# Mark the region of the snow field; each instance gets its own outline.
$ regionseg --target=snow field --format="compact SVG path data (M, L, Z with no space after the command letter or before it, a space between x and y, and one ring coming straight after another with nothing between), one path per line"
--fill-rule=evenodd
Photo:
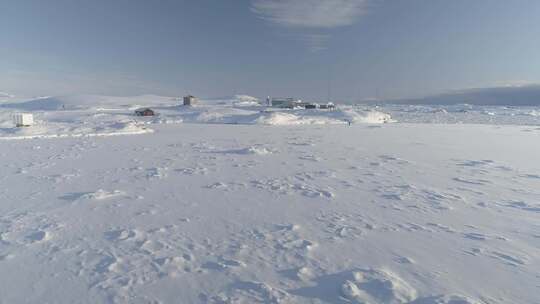
M153 124L154 133L134 136L62 138L0 142L0 275L0 294L6 303L42 302L169 303L181 300L186 303L463 303L534 303L539 301L536 291L540 266L539 237L540 164L534 156L539 149L538 132L527 127L509 126L390 124L376 126L368 125L289 126L186 124Z

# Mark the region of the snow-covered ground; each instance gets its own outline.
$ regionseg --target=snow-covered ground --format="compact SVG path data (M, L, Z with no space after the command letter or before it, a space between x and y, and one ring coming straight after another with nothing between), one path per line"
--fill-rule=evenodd
M394 120L399 122L414 123L457 124L477 124L500 125L540 125L540 106L512 107L514 106L483 106L463 104L451 105L390 105L392 104L378 107L368 106L356 106L355 109L370 109L384 112L390 114Z
M458 112L446 107L411 106L347 107L334 111L280 110L266 109L246 100L208 102L196 107L178 107L176 99L151 97L117 99L89 97L43 98L38 101L3 102L0 107L0 303L407 303L411 304L540 303L540 123L534 118L526 125L518 125L523 117L507 113L532 113L530 108L476 108ZM20 110L35 114L37 126L14 129L9 116ZM131 116L135 107L150 105L161 115L149 119ZM503 117L489 121L478 117Z

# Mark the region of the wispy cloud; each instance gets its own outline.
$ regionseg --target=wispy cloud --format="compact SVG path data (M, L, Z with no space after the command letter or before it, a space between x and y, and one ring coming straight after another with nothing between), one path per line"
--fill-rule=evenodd
M316 28L327 29L350 25L354 23L366 10L368 0L253 0L251 4L251 10L261 18L274 24L282 26L300 28Z
M326 34L303 34L297 37L301 41L305 44L306 44L310 51L315 52L321 51L327 49L327 42L330 38L330 35Z
M327 43L330 38L329 30L337 28L352 25L367 11L367 4L372 0L252 0L251 5L251 11L263 20L277 26L289 29L294 30L294 37L305 44L309 50L315 52L323 50L327 48Z

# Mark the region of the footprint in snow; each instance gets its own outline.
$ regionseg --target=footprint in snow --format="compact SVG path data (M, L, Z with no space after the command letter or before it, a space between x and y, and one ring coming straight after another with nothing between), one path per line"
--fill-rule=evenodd
M5 219L4 223L0 222L2 224L6 224L0 227L3 231L0 234L0 245L30 245L44 243L50 241L57 232L62 229L62 225L44 216L39 216L24 213L24 214L15 215L15 217L9 219Z
M484 185L491 184L491 181L482 179L475 179L459 177L456 177L452 179L454 180L454 181L467 184L476 185Z
M298 157L300 160L305 160L309 161L318 162L322 161L322 158L318 157L314 155L305 155Z
M37 243L47 241L51 239L52 237L50 232L41 230L37 230L28 234L25 238L26 239L28 243Z
M395 163L401 165L409 164L409 161L393 156L389 155L380 155L379 158L383 163Z
M465 296L459 295L440 295L436 296L432 296L428 297L420 298L409 304L481 304L481 302L477 301Z
M166 167L157 167L155 168L151 168L147 169L147 171L146 175L147 179L163 179L167 178L167 174L168 168Z
M171 256L154 259L155 266L159 270L160 276L167 276L172 278L177 277L184 272L191 272L194 270L192 264L194 257L188 254L185 254L181 256Z
M464 252L473 256L486 256L497 260L503 263L503 264L515 267L523 266L527 264L529 257L523 254L511 253L504 252L495 250L490 250L483 248L479 248L475 247L465 251Z
M344 298L348 303L390 303L394 304L409 303L417 299L417 292L411 285L389 270L377 269L355 269L351 270L322 276L315 279L316 285L312 287L305 287L298 289L289 291L290 294L330 303L342 303Z
M125 241L131 239L136 238L139 233L140 235L140 232L136 230L132 230L120 229L121 230L117 230L109 231L104 233L106 239L110 241Z
M217 262L212 261L204 263L201 267L205 269L217 271L222 271L227 269L231 269L239 267L243 267L246 265L242 262L237 260L220 258Z
M267 155L277 153L277 150L258 145L254 146L252 146L244 148L227 150L217 151L213 152L216 153L228 154L247 155Z
M228 291L219 294L208 299L206 298L205 302L214 303L266 303L270 304L289 303L289 296L286 291L273 287L265 283L253 281L237 281L227 287Z
M506 264L517 267L518 266L522 266L526 264L526 260L525 258L521 258L510 254L497 251L491 251L488 255L492 257L493 258L497 259Z
M314 272L311 268L307 267L297 267L295 268L279 271L280 274L292 280L297 281L301 281L306 282L310 281L315 277L315 273Z
M190 167L186 168L183 168L174 170L176 171L186 175L203 175L207 174L208 170L207 168L201 167Z
M91 192L68 193L60 197L60 199L72 201L77 202L75 201L88 200L106 200L114 197L125 196L126 194L125 192L118 190L107 191L102 189L98 189L97 191Z
M419 297L415 288L409 283L390 270L384 269L356 269L348 271L327 275L315 279L317 285L313 287L306 287L289 291L290 294L324 302L333 303L376 303L399 304L480 304L480 302L465 296L452 294L423 297Z
M463 160L465 161L461 161L456 164L457 166L468 167L480 167L489 165L494 164L494 161L492 160Z
M412 259L408 257L401 256L397 258L396 257L396 262L400 264L415 264L415 261Z
M525 211L531 212L540 213L540 204L532 204L522 201L509 201L511 202L507 202L504 206L522 210Z

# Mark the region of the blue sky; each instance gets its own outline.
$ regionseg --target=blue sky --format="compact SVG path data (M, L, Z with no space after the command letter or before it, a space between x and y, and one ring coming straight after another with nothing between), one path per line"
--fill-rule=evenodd
M329 91L332 99L352 101L375 97L390 98L422 96L454 89L540 82L540 1L534 0L201 0L47 0L2 0L0 4L0 91L21 95L99 94L120 95L146 94L181 95L188 93L206 97L245 94L257 96L294 96L310 99L326 99Z

